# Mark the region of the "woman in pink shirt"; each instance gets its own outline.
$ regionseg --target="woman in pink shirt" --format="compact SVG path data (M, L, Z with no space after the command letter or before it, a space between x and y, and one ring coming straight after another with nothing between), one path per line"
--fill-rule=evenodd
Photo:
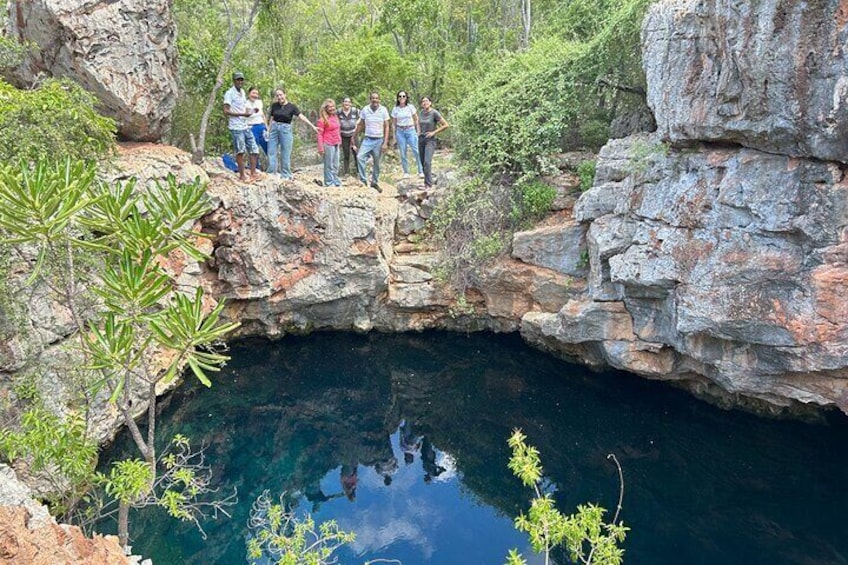
M319 154L323 156L324 174L323 186L342 186L338 175L341 143L340 123L336 113L336 107L333 99L326 99L320 109L320 115L317 126L318 150Z

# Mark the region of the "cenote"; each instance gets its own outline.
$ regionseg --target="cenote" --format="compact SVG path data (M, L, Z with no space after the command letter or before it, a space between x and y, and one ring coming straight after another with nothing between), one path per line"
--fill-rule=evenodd
M222 493L237 488L239 502L231 517L205 522L206 541L191 524L179 523L155 507L131 514L132 549L160 565L245 563L250 505L265 489L277 497L284 491L297 509L312 512L317 521L332 519L357 534L357 541L339 554L340 564L359 564L375 558L396 559L405 564L501 564L513 546L529 557L526 539L512 528L512 517L527 507L531 495L508 470L507 436L518 426L540 450L547 477L555 488L561 509L570 513L578 503L593 502L614 509L618 494L617 472L605 456L614 452L622 464L626 486L622 517L631 530L625 543L625 563L794 563L825 564L848 563L848 490L844 487L848 465L848 420L835 414L824 425L770 420L711 406L669 386L621 373L594 373L529 348L516 336L432 333L405 335L322 333L276 341L250 340L232 344L230 363L209 389L190 381L162 401L161 438L181 433L204 445ZM107 453L105 459L129 452L125 435Z

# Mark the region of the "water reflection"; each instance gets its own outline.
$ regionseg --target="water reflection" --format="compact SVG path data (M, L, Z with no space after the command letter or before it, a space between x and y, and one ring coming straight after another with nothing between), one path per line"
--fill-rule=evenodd
M617 498L617 474L605 454L615 452L623 464L627 489L622 517L633 530L625 546L629 563L847 563L846 492L843 487L848 427L840 416L827 427L761 420L744 414L717 410L663 385L619 374L592 374L524 347L516 337L433 334L408 336L321 334L306 338L288 338L276 343L246 342L233 347L233 362L211 390L188 385L168 398L163 407L163 433L180 432L209 445L209 458L223 490L238 487L240 503L232 519L210 524L206 543L190 528L151 510L134 516L135 547L159 564L243 564L250 504L265 490L286 494L289 507L314 512L317 520L336 519L343 529L357 532L358 539L342 556L342 563L358 563L378 557L399 559L405 564L501 564L509 547L525 547L524 538L512 529L511 517L527 504L529 494L505 467L510 454L505 442L512 428L521 427L540 450L546 470L565 509L590 500L612 508Z

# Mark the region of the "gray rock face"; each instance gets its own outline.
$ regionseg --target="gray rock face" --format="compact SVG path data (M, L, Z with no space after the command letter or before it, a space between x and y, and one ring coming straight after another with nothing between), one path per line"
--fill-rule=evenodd
M512 256L526 263L549 268L564 274L583 277L586 273L587 267L584 256L586 249L585 237L586 233L586 226L576 222L569 222L562 225L538 228L530 231L519 232L514 235L512 245Z
M6 31L8 36L35 43L38 47L23 64L7 73L9 79L21 86L29 86L39 74L57 77L70 77L97 96L105 114L117 120L120 135L128 140L153 141L161 139L168 129L177 94L176 33L169 0L119 0L107 2L96 2L89 0L15 0L10 2Z
M27 485L20 481L13 469L4 464L0 464L0 507L7 506L21 506L28 512L27 528L34 529L54 523L46 507L33 499L33 494Z
M567 303L556 318L525 316L521 331L551 349L558 340L564 344L563 353L573 355L573 345L592 342L592 356L600 352L606 364L656 378L715 382L726 392L781 405L797 402L837 406L848 413L848 312L846 306L848 271L848 187L837 164L765 153L751 149L704 147L682 150L663 148L659 136L638 136L610 142L601 152L597 182L575 205L575 215L590 224L587 239L590 259L589 290L586 297Z
M816 0L805 2L789 0L762 0L746 2L723 2L719 0L671 0L657 3L650 10L642 29L643 65L647 76L649 105L654 111L659 133L673 141L697 140L733 142L771 152L829 160L848 162L848 62L845 51L848 40L848 10L842 0Z

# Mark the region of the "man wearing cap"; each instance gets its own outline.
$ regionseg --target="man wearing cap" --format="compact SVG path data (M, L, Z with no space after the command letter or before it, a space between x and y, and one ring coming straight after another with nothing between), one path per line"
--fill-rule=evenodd
M228 118L228 127L232 137L239 173L240 180L244 182L249 181L245 174L244 155L247 151L250 155L251 180L258 179L257 165L259 150L246 119L251 115L247 107L247 95L243 88L244 76L241 72L234 72L233 77L233 86L224 94L224 113Z

